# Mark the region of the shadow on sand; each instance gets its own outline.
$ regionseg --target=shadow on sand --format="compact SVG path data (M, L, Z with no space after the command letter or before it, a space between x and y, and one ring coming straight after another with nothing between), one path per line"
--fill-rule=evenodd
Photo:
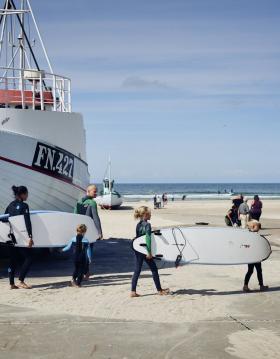
M260 293L260 291L258 290L252 290L249 292L244 292L243 290L229 291L218 291L214 289L198 289L200 290L192 289L182 289L177 291L173 292L173 295L191 295L212 296L216 296L237 295L244 294L249 295L255 293ZM280 291L280 286L276 286L278 287L273 287L269 288L266 292L276 292Z

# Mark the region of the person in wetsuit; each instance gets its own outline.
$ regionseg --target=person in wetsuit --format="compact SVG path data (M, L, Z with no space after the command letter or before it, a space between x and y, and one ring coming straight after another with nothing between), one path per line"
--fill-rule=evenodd
M263 283L262 264L263 263L260 262L256 263L248 264L248 270L245 276L244 281L243 291L246 292L250 292L249 283L251 277L254 271L254 268L256 268L258 281L260 287L260 291L264 291L268 290L269 287ZM261 227L260 223L255 220L248 222L248 227L251 232L258 232L261 228Z
M140 296L136 291L138 280L142 269L144 260L151 270L154 282L159 295L165 295L169 293L169 289L162 289L159 276L157 267L153 259L151 249L151 237L152 233L151 224L148 222L151 218L151 212L149 208L145 206L142 206L135 210L134 217L136 219L141 219L137 225L136 230L136 237L146 236L147 255L134 251L135 255L135 268L134 273L132 278L131 293L131 297L138 297Z
M28 244L26 248L20 248L13 245L9 245L9 253L10 261L8 270L9 278L11 289L17 289L19 288L30 289L31 287L25 283L25 278L29 270L32 263L32 248L34 244L33 239L32 232L32 228L30 216L29 207L25 202L28 198L28 189L24 186L13 186L12 188L15 198L15 200L10 203L5 212L10 217L23 215L24 217L26 227L29 238ZM15 272L21 260L21 256L24 259L20 269L19 276L19 284L15 286Z
M84 215L91 217L94 222L95 225L99 235L99 239L102 240L103 238L102 228L100 218L98 214L97 204L95 200L94 199L96 198L97 194L97 189L96 185L89 185L87 188L87 195L79 201L78 202L74 210L74 213ZM90 263L88 262L86 267L85 268L85 278L87 281L90 277L89 265ZM92 251L93 248L93 244L90 244L91 248Z
M77 227L77 232L76 237L72 238L68 245L61 250L64 252L70 250L74 245L74 269L72 277L71 285L74 287L80 287L83 280L85 271L87 266L91 261L92 254L90 244L88 240L84 237L87 230L86 225L82 224Z

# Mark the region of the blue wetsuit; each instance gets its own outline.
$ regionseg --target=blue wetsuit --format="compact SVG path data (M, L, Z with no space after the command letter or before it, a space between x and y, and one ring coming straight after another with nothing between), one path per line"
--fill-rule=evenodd
M77 235L77 236L71 239L67 245L67 246L62 249L63 252L67 251L74 247L73 258L74 256L74 264L73 281L75 281L79 286L82 282L83 278L87 266L88 265L86 264L91 262L92 254L91 247L89 241L81 235Z

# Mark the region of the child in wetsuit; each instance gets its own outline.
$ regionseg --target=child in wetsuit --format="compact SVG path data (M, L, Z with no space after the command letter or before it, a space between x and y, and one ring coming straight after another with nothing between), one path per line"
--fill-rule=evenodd
M154 282L159 295L165 295L169 293L169 289L162 289L160 281L157 267L153 259L151 249L151 234L152 236L151 224L148 222L151 218L151 211L147 206L142 206L135 210L134 217L136 219L141 219L137 225L136 230L136 237L139 237L145 235L146 237L147 255L134 251L135 255L135 268L134 273L132 278L131 297L137 297L141 296L136 292L137 283L142 269L142 267L144 260L151 270Z
M76 287L81 287L81 285L87 265L87 264L91 262L91 258L92 256L90 244L88 240L84 237L87 230L86 225L82 224L77 227L77 233L75 237L71 239L67 246L62 249L63 252L67 251L74 247L74 271L72 277L71 286Z

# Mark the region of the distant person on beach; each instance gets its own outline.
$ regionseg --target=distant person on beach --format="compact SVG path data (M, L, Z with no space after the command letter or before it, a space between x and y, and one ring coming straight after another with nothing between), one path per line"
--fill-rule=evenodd
M261 216L262 212L263 205L261 200L260 200L258 195L256 195L255 194L254 199L251 205L250 212L250 218L255 220L259 221Z
M238 209L234 204L231 209L228 212L225 217L225 221L228 226L236 227L241 225L239 224L241 224L238 218Z
M166 193L163 193L162 197L162 201L164 206L167 205L168 200L167 195Z
M82 224L77 227L76 236L71 239L67 246L62 249L63 252L67 251L74 247L74 254L73 252L74 260L74 271L72 277L71 286L76 287L81 287L82 282L84 277L84 274L87 269L88 265L91 261L92 254L90 244L88 240L85 236L87 229L86 225Z
M182 201L185 201L186 199L186 195L183 195L182 197Z
M262 265L260 261L259 263L256 263L248 264L248 270L245 276L243 290L245 292L250 292L249 286L249 282L252 275L254 271L254 268L256 268L258 281L260 287L260 291L266 291L269 287L263 284L263 283ZM253 220L248 222L248 227L250 231L254 232L258 232L261 228L261 227L260 223L255 220Z
M144 260L151 270L154 282L159 295L165 295L169 293L169 289L162 289L159 276L157 267L153 259L151 249L152 233L151 224L148 222L151 218L151 211L147 206L142 206L135 210L134 218L140 220L136 227L136 237L145 236L146 237L147 255L134 251L135 255L135 268L134 273L132 278L131 297L138 297L140 296L136 291L138 280L142 269Z
M153 198L154 208L155 209L157 209L157 195L155 194Z
M250 210L248 204L248 199L246 198L244 198L244 202L240 204L239 208L238 209L238 215L239 219L241 222L241 227L244 229L248 228L247 227L248 222L249 218L249 212Z
M93 184L92 184L87 187L87 195L78 202L74 210L74 213L84 215L91 217L94 222L96 228L98 232L99 238L101 240L103 239L103 235L101 223L100 218L98 214L97 204L95 200L95 199L97 195L97 186ZM90 275L89 266L89 262L86 268L85 279L89 279ZM91 249L93 248L93 244L91 244Z
M162 200L160 195L157 195L156 204L157 202L157 208L160 209L162 205Z
M20 248L14 246L13 240L9 247L9 269L8 267L9 280L11 289L16 289L20 288L27 289L31 289L31 287L25 283L25 278L29 270L32 263L33 257L33 253L32 248L34 244L32 234L32 228L30 216L29 207L26 202L28 198L28 189L24 186L13 186L12 188L15 198L15 200L10 203L5 212L10 217L24 215L25 224L29 239L28 243L26 248ZM20 264L22 258L24 259L23 263L20 268L19 277L19 283L15 286L15 273L16 269ZM15 240L12 233L11 232L10 238Z

